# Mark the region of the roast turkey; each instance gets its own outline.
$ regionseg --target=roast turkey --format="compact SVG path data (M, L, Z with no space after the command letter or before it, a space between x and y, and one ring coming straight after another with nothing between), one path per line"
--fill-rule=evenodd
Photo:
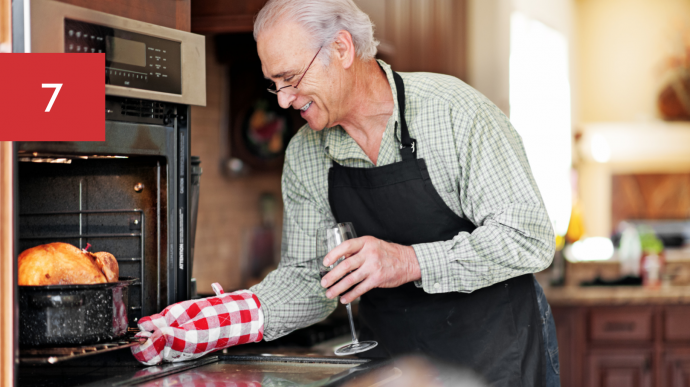
M51 244L40 245L23 251L18 258L18 284L24 286L71 284L97 284L118 281L119 273L117 261L112 254L105 252L91 253L66 243L49 243Z

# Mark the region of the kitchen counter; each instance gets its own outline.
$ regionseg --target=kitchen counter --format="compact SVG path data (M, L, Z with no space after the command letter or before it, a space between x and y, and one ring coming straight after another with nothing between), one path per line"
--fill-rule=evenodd
M627 305L674 304L686 304L690 305L690 286L674 286L664 287L657 289L647 289L640 286L605 286L593 287L566 286L562 287L544 287L544 291L551 306L582 306L605 305Z
M545 294L552 308L559 344L561 386L566 387L623 385L656 386L671 386L682 385L690 375L690 332L687 328L690 317L690 286L684 285L669 286L656 289L647 289L640 286L609 286L587 287L569 285L562 287L545 287ZM621 381L616 384L610 380Z

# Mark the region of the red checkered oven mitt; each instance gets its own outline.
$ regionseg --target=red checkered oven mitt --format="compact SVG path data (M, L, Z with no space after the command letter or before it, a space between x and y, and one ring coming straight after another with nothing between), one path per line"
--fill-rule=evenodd
M259 299L252 292L245 290L224 294L219 284L213 283L217 296L203 299L184 301L169 306L160 313L139 319L138 325L141 331L135 337L148 338L144 343L131 348L133 354L138 361L146 365L155 365L164 361L171 362L183 361L197 358L214 351L236 345L251 342L258 342L263 338L264 318Z

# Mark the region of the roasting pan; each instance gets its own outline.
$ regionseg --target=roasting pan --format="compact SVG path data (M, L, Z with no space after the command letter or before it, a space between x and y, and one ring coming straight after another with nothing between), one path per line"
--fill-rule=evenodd
M140 279L128 277L120 277L118 282L100 284L70 285L19 286L19 302L20 314L19 335L20 347L80 345L111 341L126 335L128 324L127 314L128 306L129 286L136 283Z

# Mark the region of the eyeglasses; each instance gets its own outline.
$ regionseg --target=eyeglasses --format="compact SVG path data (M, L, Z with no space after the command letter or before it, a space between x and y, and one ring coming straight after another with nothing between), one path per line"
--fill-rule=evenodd
M281 91L287 92L291 94L295 94L298 90L297 88L309 69L323 47L323 45L317 52L316 54L309 64L307 68L302 75L298 81L295 85L287 85L277 89L275 84L273 81L267 90L271 93L276 95Z

